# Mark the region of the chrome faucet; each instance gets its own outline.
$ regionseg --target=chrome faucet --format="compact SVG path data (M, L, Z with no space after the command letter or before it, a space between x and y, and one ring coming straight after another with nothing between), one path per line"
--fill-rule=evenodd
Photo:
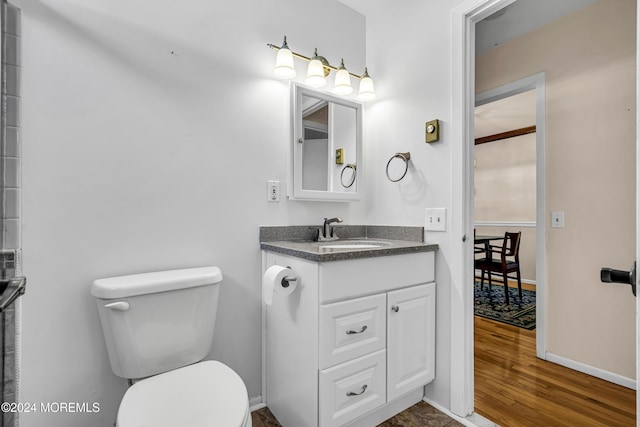
M319 233L318 240L321 241L334 240L338 240L338 236L335 234L334 227L330 225L333 223L341 223L344 221L339 217L329 219L324 217L324 221L321 233Z

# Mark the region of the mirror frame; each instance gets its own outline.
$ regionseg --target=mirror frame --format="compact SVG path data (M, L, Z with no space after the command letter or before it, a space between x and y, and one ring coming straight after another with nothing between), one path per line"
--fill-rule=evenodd
M289 167L291 187L290 199L295 200L340 201L355 201L360 200L363 193L363 173L364 169L363 158L363 105L354 101L334 96L328 93L319 91L295 82L291 82L291 113L292 135L290 147L290 167ZM299 148L299 140L304 137L304 133L302 117L302 99L305 95L354 109L356 114L356 165L357 169L356 182L356 190L347 192L316 190L306 190L302 188L302 152Z

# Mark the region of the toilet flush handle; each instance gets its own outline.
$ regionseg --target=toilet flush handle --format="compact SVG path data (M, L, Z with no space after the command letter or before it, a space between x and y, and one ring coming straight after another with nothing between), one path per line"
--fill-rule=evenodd
M120 302L116 302L110 303L105 305L105 308L107 308L118 311L125 311L129 310L130 306L128 302L124 301L118 301Z

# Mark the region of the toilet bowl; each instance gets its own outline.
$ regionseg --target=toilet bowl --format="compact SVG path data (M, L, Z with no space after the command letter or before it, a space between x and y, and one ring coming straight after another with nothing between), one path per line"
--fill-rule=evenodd
M119 377L137 380L126 392L119 407L116 423L119 427L252 427L247 390L241 378L229 367L218 361L203 360L211 350L222 273L218 267L203 267L107 278L94 281L91 291L96 300L112 372Z
M208 426L251 427L251 419L245 385L237 374L227 366L217 361L204 361L139 381L127 390L118 410L117 427L197 427Z

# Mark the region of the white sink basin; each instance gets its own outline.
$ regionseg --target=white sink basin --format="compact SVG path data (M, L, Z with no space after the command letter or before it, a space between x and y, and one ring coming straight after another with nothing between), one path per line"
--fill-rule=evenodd
M319 243L321 248L330 249L359 249L378 248L383 247L389 245L389 242L384 242L364 240L359 241L351 240L345 241L339 241L335 242Z

